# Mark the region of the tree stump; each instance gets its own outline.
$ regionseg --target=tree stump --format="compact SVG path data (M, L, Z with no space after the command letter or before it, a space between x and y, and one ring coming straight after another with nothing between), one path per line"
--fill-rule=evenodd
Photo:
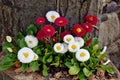
M115 64L119 69L120 65L118 65L119 61L115 62L115 61L119 59L118 57L120 50L119 44L116 43L120 43L119 39L120 35L120 27L119 20L120 18L118 19L120 12L108 13L104 12L107 10L103 9L107 6L104 6L102 0L49 0L30 0L32 1L26 0L0 0L0 52L1 50L1 43L5 40L5 36L8 35L12 36L12 37L16 38L16 34L19 30L20 31L24 32L28 24L29 25L31 23L35 23L35 19L40 16L45 16L45 13L50 10L56 10L62 15L60 16L64 16L68 19L69 23L67 24L69 24L66 29L70 30L73 25L77 23L81 23L84 22L83 19L88 13L93 14L99 17L99 22L98 24L99 30L94 29L94 31L88 36L93 37L95 36L99 38L100 42L100 46L102 47L105 45L109 46L108 51L110 54L111 55L115 55L115 57L111 56L110 56L112 61L113 60ZM17 75L14 73L13 69L10 69L3 72L0 72L0 80L22 80L18 78L23 78L23 80L39 80L44 79L42 80L46 80L45 78L36 73L28 74L28 75L23 74ZM118 77L115 78L120 78L119 76L119 72L116 68L116 73ZM118 4L120 4L120 2L119 0L115 0L113 1L117 1ZM113 46L110 45L114 45L115 46L114 48L115 50L113 51ZM118 54L114 54L115 52L114 51L117 51ZM27 76L27 79L23 77L26 76ZM105 5L108 5L108 3L105 3ZM34 77L37 75L39 77ZM39 78L40 76L42 78L40 79ZM34 79L35 78L37 79Z

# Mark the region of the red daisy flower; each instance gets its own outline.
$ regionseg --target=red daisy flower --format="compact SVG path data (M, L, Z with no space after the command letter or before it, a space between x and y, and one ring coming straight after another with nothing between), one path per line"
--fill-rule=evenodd
M39 40L43 40L43 39L45 36L43 32L43 30L40 30L37 34L38 41Z
M58 41L57 37L53 36L55 37L52 37L52 41L55 42L57 42Z
M49 25L45 25L43 28L43 33L44 31L45 36L53 36L55 34L55 30L53 26Z
M91 38L86 42L86 46L90 46L91 42L92 42L92 38Z
M66 26L68 22L67 22L66 18L62 17L58 17L55 21L55 24L58 26L62 27Z
M77 24L73 26L72 31L75 36L81 37L85 35L86 34L86 30L85 29L80 26L82 25Z
M45 18L44 17L40 17L36 19L36 24L40 25L45 23Z
M90 14L85 17L86 22L93 24L91 25L96 25L98 21L98 18L95 16Z
M84 29L88 32L92 32L93 28L91 24L89 23L85 23L81 24L81 27L86 28Z
M65 30L65 31L60 34L60 37L63 41L64 36L68 34L70 34L70 32Z

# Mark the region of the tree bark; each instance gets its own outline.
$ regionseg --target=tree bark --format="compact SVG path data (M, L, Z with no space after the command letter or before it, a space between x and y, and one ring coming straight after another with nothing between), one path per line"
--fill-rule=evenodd
M1 50L1 43L5 40L5 36L8 35L13 36L11 37L16 38L16 33L19 31L25 32L26 27L31 23L35 23L36 18L40 16L45 16L45 13L50 10L55 10L59 12L61 16L63 16L67 18L69 22L67 27L65 28L68 30L70 30L74 24L79 23L83 23L84 21L84 17L88 14L92 14L96 15L99 19L99 23L96 25L100 28L98 29L100 30L94 29L92 33L89 34L89 37L98 37L100 42L100 47L102 47L105 45L109 46L108 51L110 54L111 55L117 53L116 56L119 56L120 49L119 44L117 44L120 38L120 26L119 22L120 18L120 13L119 11L110 13L106 13L104 10L105 7L102 1L103 0L0 0L0 52ZM111 60L115 61L114 62L120 58L116 57L113 57L111 56ZM111 45L116 45L118 46L114 49L118 52L114 52L115 51L111 49L113 47ZM116 64L118 68L120 68L120 64L118 61ZM115 0L113 1L117 1L118 5L119 6L120 6L120 2L119 0ZM108 5L107 2L106 5ZM120 11L120 8L119 9Z

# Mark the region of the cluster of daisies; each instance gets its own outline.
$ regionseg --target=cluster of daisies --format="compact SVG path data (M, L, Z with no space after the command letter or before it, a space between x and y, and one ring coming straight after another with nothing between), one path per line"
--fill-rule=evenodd
M87 15L85 18L86 22L82 24L76 24L72 27L72 31L70 32L66 30L58 32L59 31L56 31L55 27L51 25L52 24L53 24L54 23L57 28L60 29L67 26L68 22L66 18L65 17L61 17L59 13L55 11L48 11L46 15L46 19L44 17L40 17L36 19L36 24L40 26L40 30L38 31L36 36L31 35L27 35L25 38L25 41L27 45L27 47L25 47L21 48L18 52L18 54L17 56L19 61L23 63L29 63L33 61L38 59L38 55L37 54L33 52L32 48L37 47L35 46L39 46L38 45L39 40L44 40L46 44L47 43L52 43L54 42L53 48L56 53L65 53L69 51L69 52L76 53L76 58L78 61L82 61L82 62L86 61L90 58L90 54L88 50L84 49L81 48L83 47L85 43L83 38L82 37L88 32L92 32L93 26L97 24L98 20L97 17L96 17L92 15ZM92 39L91 40L90 38L86 44L88 47L92 41ZM47 19L51 24L45 24L46 20ZM8 41L12 41L11 40L10 36L7 36ZM12 49L10 48L8 48L8 51L12 52ZM59 42L63 41L65 42L61 43ZM60 35L57 35L58 34Z
M84 48L87 47L89 48L92 42L92 38L88 38L86 42L84 38L83 38L86 34L92 32L93 30L93 26L94 28L98 21L98 20L96 16L88 14L85 18L85 23L80 24L76 24L72 27L70 31L64 29L68 26L68 20L64 17L60 16L60 15L58 12L54 11L50 11L46 13L46 18L42 17L38 17L36 20L35 24L36 24L34 32L36 33L32 34L27 34L27 35L23 37L23 44L25 41L24 47L18 47L21 48L17 50L17 58L19 62L24 63L29 63L33 62L38 61L39 64L40 58L41 56L35 50L36 47L42 46L44 48L40 49L43 55L42 56L43 58L46 54L45 55L46 49L46 44L49 44L52 48L51 52L56 54L65 55L65 59L68 53L70 54L74 54L74 56L77 62L84 62L90 59L92 53L87 49ZM12 42L12 38L10 36L6 36L7 42L11 43ZM10 47L7 47L7 50L12 53L13 51L14 53L14 49ZM106 51L107 47L105 46L103 50L103 51L100 52L100 54L104 54ZM54 55L50 54L53 56L51 60L50 58L51 65L52 63L52 61L56 55ZM111 61L108 61L104 64L107 64ZM42 63L46 57L40 62ZM53 61L53 65L54 63L56 61ZM41 45L41 41L43 42ZM34 29L32 28L31 28L32 30ZM18 41L19 43L19 38ZM45 63L44 61L43 64ZM20 45L22 45L21 43ZM47 53L49 53L48 51ZM48 56L47 57L48 59ZM79 73L79 70L78 71Z
M87 15L85 18L86 22L82 24L75 24L72 29L71 32L70 32L66 30L58 32L54 29L56 28L51 25L44 25L42 29L38 31L37 36L38 40L43 40L47 43L55 42L53 43L55 43L53 47L54 47L54 51L57 53L66 53L68 51L74 53L76 53L76 59L79 61L86 61L90 58L90 54L87 50L83 49L79 49L82 48L84 45L84 41L82 37L88 32L92 32L93 28L93 26L97 24L98 20L97 17L96 17L92 15ZM47 20L52 23L54 23L57 28L60 29L67 26L68 22L66 18L65 17L61 17L58 12L54 11L49 11L46 15ZM40 17L36 19L36 24L39 25L43 25L45 22L46 21L44 17ZM87 43L86 45L89 46L92 41L92 39L90 39ZM64 43L60 43L60 41L64 41ZM59 36L56 36L56 34L59 34ZM52 37L52 41L51 39ZM75 36L77 37L74 37Z

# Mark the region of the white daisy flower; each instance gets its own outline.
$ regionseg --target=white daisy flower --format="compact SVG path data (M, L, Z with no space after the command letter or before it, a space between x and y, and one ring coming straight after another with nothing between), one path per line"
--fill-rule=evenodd
M56 18L60 17L59 13L55 11L49 11L48 13L47 11L46 17L49 22L54 22Z
M62 52L60 53L64 53L63 54L67 52L68 50L68 45L65 43L63 43L64 48Z
M103 50L99 53L102 54L104 54L106 52L107 48L107 46L104 46Z
M6 39L8 42L12 42L12 40L11 36L6 36Z
M17 56L19 61L23 63L28 63L32 62L34 58L34 54L36 54L30 49L31 48L26 47L22 48L18 51L18 55Z
M9 47L9 48L6 49L10 52L13 52L12 48Z
M75 51L79 50L79 48L80 48L78 43L76 42L71 42L70 44L69 42L68 49L70 52L77 52Z
M106 65L110 62L112 62L108 59L105 63L102 64L105 65Z
M82 62L87 61L90 57L90 52L89 54L88 50L84 49L79 49L76 53L76 58L77 60Z
M69 43L74 42L74 37L72 35L68 34L69 35L65 35L63 39L63 40L65 43Z
M78 42L79 46L82 47L84 46L84 39L81 37L75 37L75 42Z
M25 42L26 42L28 47L31 48L33 48L37 46L38 44L38 39L32 35L27 35L25 38Z
M38 60L38 56L35 52L34 55L33 61Z
M62 52L64 49L64 45L60 43L56 43L54 46L54 51L57 53L62 53Z

